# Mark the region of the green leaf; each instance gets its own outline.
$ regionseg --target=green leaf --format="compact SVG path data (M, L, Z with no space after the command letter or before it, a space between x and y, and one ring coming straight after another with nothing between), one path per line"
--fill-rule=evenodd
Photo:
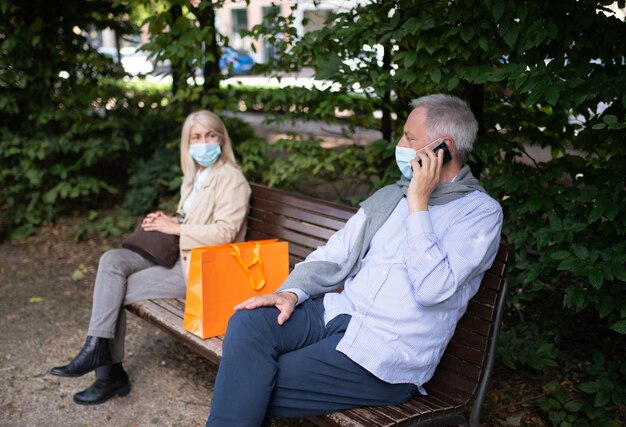
M602 272L597 270L594 270L589 273L588 277L591 284L595 289L599 289L602 285L604 278Z
M528 8L526 4L521 4L523 5L518 6L517 11L517 17L523 22L525 21L528 14Z
M545 30L544 29L540 29L535 33L534 38L535 46L540 46L545 40L547 35Z
M430 73L430 76L431 80L437 84L440 82L441 78L441 71L437 68L433 68Z
M621 334L626 335L626 319L622 319L614 323L610 326L610 329Z
M572 254L568 251L564 250L558 250L549 255L551 256L550 257L555 260L563 260L570 257L571 255Z
M489 43L487 39L483 36L481 36L478 41L478 44L481 49L486 52L489 50Z
M576 310L580 310L584 308L585 307L586 299L585 295L583 291L575 291L569 298L573 306Z
M575 244L571 247L573 253L579 258L584 260L588 258L589 256L589 250L581 245Z
M587 219L590 224L594 222L599 218L601 217L604 212L604 208L603 207L599 205L595 205L591 211Z
M433 18L429 18L422 21L422 29L424 30L428 30L435 27L435 21Z
M407 68L411 68L415 63L417 59L417 53L415 52L408 52L404 58L404 66Z
M604 366L605 362L605 358L601 351L597 350L594 350L592 354L592 359L595 365L602 366Z
M577 413L578 412L583 408L583 405L579 402L575 401L571 401L564 404L563 408L569 412Z
M466 26L462 28L461 33L461 37L465 43L467 43L472 39L474 35L474 29L468 26Z
M607 390L603 389L598 391L595 397L594 402L595 407L602 407L604 406L609 402L610 398L610 392Z
M447 89L450 91L454 90L458 85L459 85L460 81L455 75L448 80Z
M505 6L506 6L504 1L496 1L493 6L492 8L492 12L494 19L496 22L500 20L501 19L503 15L505 10Z
M504 40L507 45L512 48L514 47L518 37L520 29L517 25L513 25L509 30L503 37Z
M557 102L559 98L560 93L558 89L556 87L552 86L551 85L544 93L544 99L551 105L556 105Z
M600 389L599 385L595 382L585 382L579 385L579 389L585 393L591 394L595 393Z
M600 302L598 306L598 314L600 318L604 318L605 317L612 312L614 308L613 299L609 297L604 295L600 295Z
M566 271L573 272L573 271L577 266L578 268L578 263L576 259L574 258L569 258L560 262L556 269L559 271Z
M82 270L78 269L76 269L72 274L72 280L75 281L80 281L84 279L84 274Z

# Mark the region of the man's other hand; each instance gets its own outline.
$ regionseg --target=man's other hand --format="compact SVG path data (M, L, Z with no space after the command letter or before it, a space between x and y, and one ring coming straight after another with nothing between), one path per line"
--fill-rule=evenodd
M277 319L279 325L283 325L288 320L295 308L298 300L297 295L291 292L284 292L277 294L271 294L253 297L235 306L234 309L239 310L245 309L249 310L266 306L275 306L280 312L280 313Z

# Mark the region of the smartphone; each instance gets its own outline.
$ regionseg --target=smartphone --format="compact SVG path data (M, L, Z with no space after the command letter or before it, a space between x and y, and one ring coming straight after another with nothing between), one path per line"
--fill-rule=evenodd
M443 162L444 165L451 160L452 160L452 157L450 152L445 141L443 141L435 147L433 148L433 152L436 154L439 150L443 150L444 151L444 155ZM421 167L421 160L419 159L417 160Z

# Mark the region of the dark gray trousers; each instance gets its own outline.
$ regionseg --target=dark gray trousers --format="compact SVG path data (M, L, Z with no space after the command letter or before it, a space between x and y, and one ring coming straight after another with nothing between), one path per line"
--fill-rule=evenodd
M111 339L110 347L114 364L122 362L124 354L124 342L126 327L126 315L124 306L140 300L163 298L186 298L186 285L181 266L180 260L170 269L155 264L136 253L127 249L120 248L107 251L101 257L95 281L91 319L89 324L88 335Z

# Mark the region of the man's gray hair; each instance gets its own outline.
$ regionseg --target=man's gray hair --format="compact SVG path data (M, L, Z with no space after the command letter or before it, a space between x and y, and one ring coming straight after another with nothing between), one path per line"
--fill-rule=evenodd
M471 110L465 102L459 98L451 95L439 94L434 94L415 99L409 104L414 108L426 108L426 113L425 132L431 141L446 136L453 138L460 162L465 163L473 148L473 144L478 131L478 124Z

